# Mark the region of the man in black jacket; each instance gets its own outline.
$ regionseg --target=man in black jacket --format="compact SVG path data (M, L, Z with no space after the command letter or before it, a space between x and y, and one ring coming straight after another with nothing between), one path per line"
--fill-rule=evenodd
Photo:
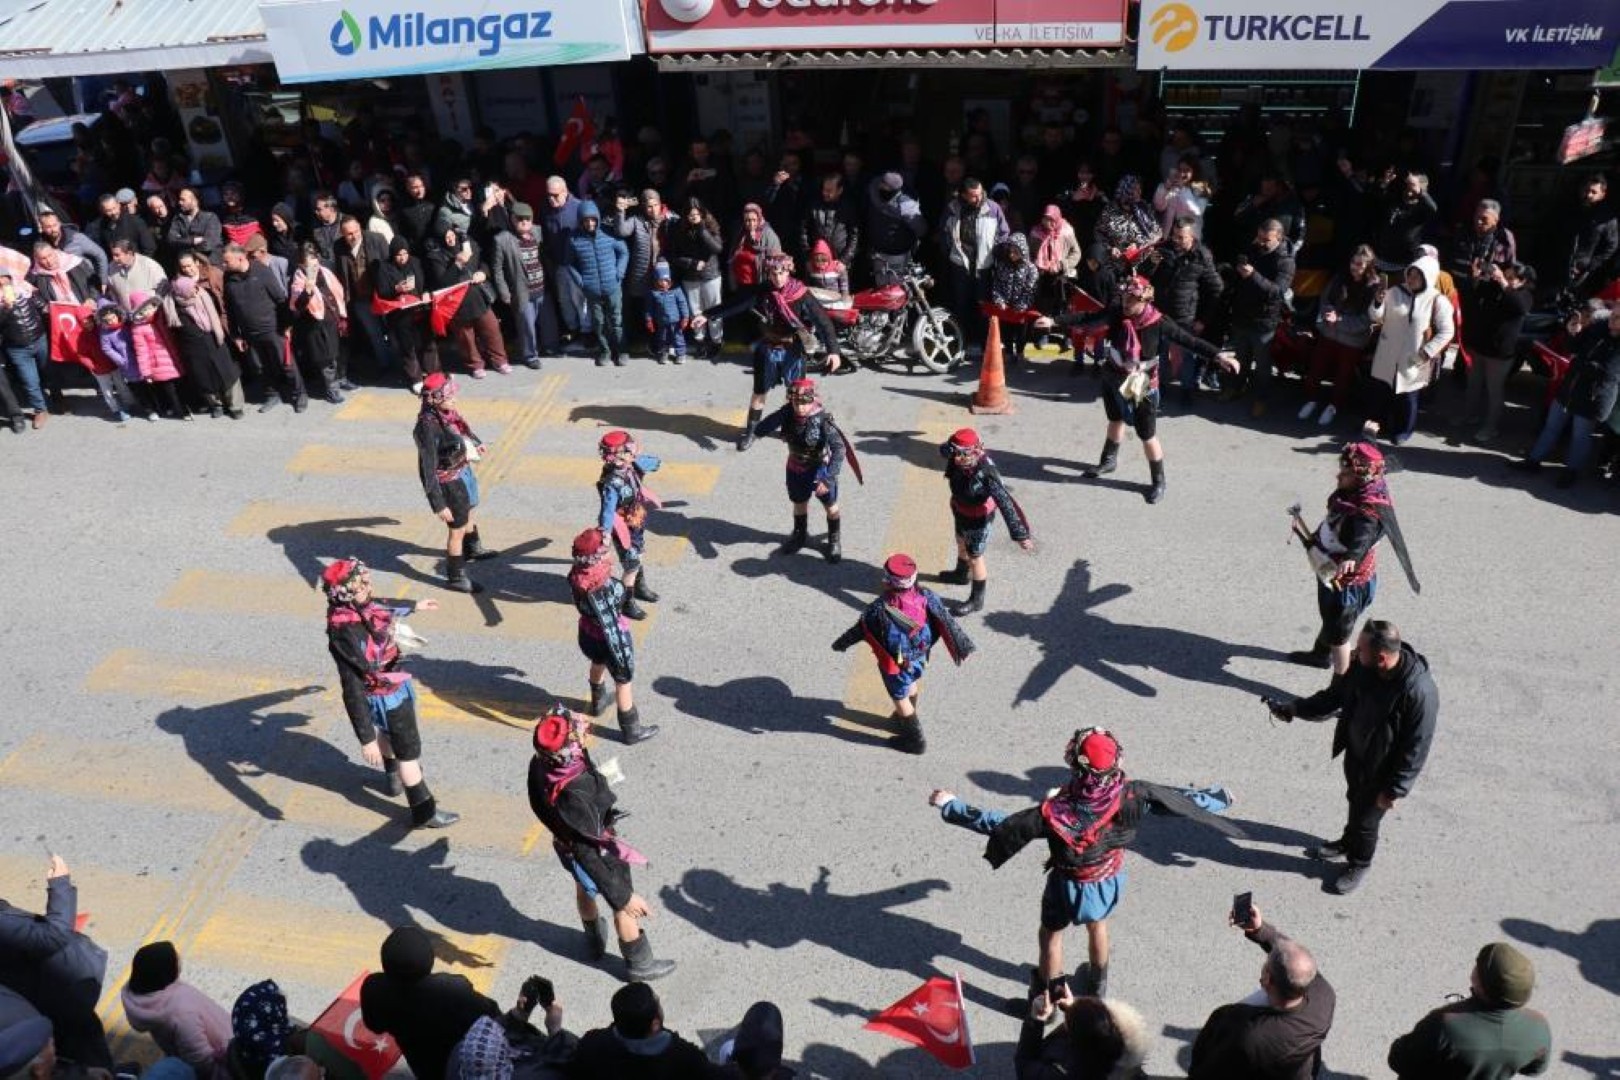
M497 1003L477 991L465 976L446 973L433 974L433 941L428 933L417 926L405 926L394 929L381 946L381 972L367 976L360 989L362 1021L374 1033L394 1035L415 1080L445 1080L449 1055L481 1015L499 1020L501 1011Z
M287 293L267 267L251 259L243 246L231 244L224 251L224 283L225 305L234 347L246 372L263 381L265 396L259 412L269 412L284 399L292 401L295 411L302 412L307 408L307 393L297 365L288 362L282 321L287 302Z
M1331 753L1336 757L1343 753L1349 810L1347 823L1339 838L1307 850L1309 857L1332 861L1347 857L1349 866L1329 887L1340 895L1351 893L1365 880L1375 853L1382 819L1411 790L1426 761L1435 734L1439 696L1426 659L1402 639L1396 626L1385 620L1369 620L1358 639L1356 657L1345 674L1333 678L1328 687L1311 696L1288 703L1267 702L1277 719L1320 721L1337 716Z
M58 1055L84 1067L110 1069L113 1064L102 1025L95 1011L105 974L106 952L76 930L77 892L64 859L52 854L46 873L47 904L43 917L0 901L0 984L22 996L52 1023Z
M86 233L92 241L104 251L110 253L115 242L121 239L131 240L139 254L150 257L156 257L157 243L152 231L139 216L133 213L126 214L117 197L112 194L103 194L99 201L100 216L86 226ZM133 202L133 194L124 189L123 193L131 194Z
M1245 378L1249 379L1255 394L1253 415L1258 417L1264 414L1272 376L1272 344L1281 321L1295 272L1295 262L1285 247L1283 225L1275 219L1268 219L1258 228L1250 250L1236 259L1229 346L1237 355ZM1246 390L1242 381L1235 381L1223 395L1223 400L1234 400Z
M819 197L810 201L803 218L799 238L799 251L810 252L817 240L825 240L832 250L835 259L843 264L846 269L855 268L860 238L859 210L846 195L842 176L836 173L825 176L821 181Z
M661 1004L655 992L641 982L620 988L611 998L612 1027L589 1031L582 1037L569 1075L585 1080L701 1080L726 1075L709 1062L702 1049L665 1028Z
M1620 251L1620 223L1615 206L1608 197L1608 181L1602 172L1595 172L1587 179L1580 190L1580 201L1569 221L1564 253L1566 276L1563 284L1580 295L1589 297L1603 282L1601 276Z
M1198 240L1195 221L1189 218L1178 218L1173 225L1166 242L1153 250L1154 263L1151 273L1159 311L1193 335L1203 337L1224 287L1212 252ZM1200 362L1198 357L1171 345L1171 356L1179 358L1179 378L1181 403L1189 405L1199 377Z
M1264 924L1259 908L1254 906L1247 924L1232 922L1267 953L1259 977L1260 991L1240 1001L1221 1006L1212 1012L1193 1044L1188 1080L1310 1080L1320 1069L1321 1048L1331 1028L1336 1006L1336 991L1320 973L1310 952L1272 926Z

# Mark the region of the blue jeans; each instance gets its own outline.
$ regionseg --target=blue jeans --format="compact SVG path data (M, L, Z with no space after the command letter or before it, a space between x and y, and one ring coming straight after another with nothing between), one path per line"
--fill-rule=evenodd
M7 345L4 350L17 374L23 390L24 403L33 412L47 412L47 407L42 385L49 370L49 337L43 336L30 345L18 346Z
M1245 327L1235 327L1231 330L1229 343L1250 382L1250 386L1258 397L1264 398L1269 392L1273 365L1271 346L1276 333L1275 329L1262 331L1257 328Z
M598 343L597 356L610 355L616 358L622 353L622 294L618 289L604 295L585 294L586 308L591 324L596 327Z
M1529 455L1530 460L1542 462L1551 454L1567 424L1571 429L1571 443L1565 463L1570 470L1577 472L1582 469L1591 453L1593 436L1598 423L1589 418L1571 414L1561 403L1553 401L1541 433Z
M519 344L522 352L521 359L525 362L537 359L542 355L557 355L561 352L555 313L547 303L544 289L530 291L527 299L521 307L513 307Z

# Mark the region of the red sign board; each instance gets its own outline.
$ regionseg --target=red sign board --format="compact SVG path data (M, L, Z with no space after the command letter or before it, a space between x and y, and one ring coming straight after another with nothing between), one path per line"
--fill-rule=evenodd
M1557 153L1557 164L1567 164L1599 152L1604 148L1607 120L1599 118L1586 120L1570 125L1565 129Z
M650 53L840 49L990 48L1092 47L1120 44L1124 31L1123 0L645 0L645 19Z

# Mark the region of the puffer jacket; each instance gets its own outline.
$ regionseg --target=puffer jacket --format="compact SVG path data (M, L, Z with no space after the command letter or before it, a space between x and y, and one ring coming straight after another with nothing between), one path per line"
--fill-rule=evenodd
M223 1007L189 984L178 980L165 987L148 993L135 994L126 987L122 992L122 1002L131 1027L136 1031L150 1034L164 1054L184 1061L192 1067L199 1080L225 1080L230 1075L225 1064L232 1035L230 1016Z
M683 290L673 287L665 290L653 289L646 294L645 301L647 316L657 327L677 326L691 317L691 310Z
M181 377L181 368L177 349L168 329L159 319L151 315L138 319L133 314L128 325L130 340L137 365L143 379L158 382L172 381Z
M588 201L581 204L580 215L581 229L567 237L567 246L563 263L564 271L570 275L586 296L605 297L620 289L629 264L629 252L624 242L608 234L601 226L601 215L594 203ZM585 230L585 222L593 219L598 223L595 232Z
M711 281L720 277L723 242L719 234L702 225L695 226L682 219L671 224L668 257L678 281L685 283Z
M628 262L623 278L623 287L626 296L639 297L647 293L651 284L651 272L655 254L652 227L646 218L632 211L622 215L614 214L601 220L599 230L624 242L628 252Z
M1599 324L1584 331L1575 341L1569 371L1559 389L1559 401L1572 415L1601 422L1608 418L1620 397L1620 339L1610 333L1606 324Z
M0 341L9 346L30 346L46 334L48 316L46 303L38 292L31 289L25 293L18 289L15 302L8 305L0 300Z
M1155 291L1155 303L1163 314L1189 329L1194 321L1211 322L1215 306L1223 291L1223 284L1210 249L1201 243L1195 243L1190 250L1183 252L1167 244L1157 249L1159 258L1151 276Z

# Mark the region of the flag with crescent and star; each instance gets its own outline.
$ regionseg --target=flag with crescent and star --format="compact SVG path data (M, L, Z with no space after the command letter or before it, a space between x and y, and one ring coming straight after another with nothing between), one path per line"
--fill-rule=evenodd
M884 1010L866 1024L865 1028L918 1046L949 1067L960 1069L976 1064L976 1060L959 976L931 978L916 990Z
M79 364L96 373L105 373L114 369L114 365L103 355L93 320L89 316L93 307L76 303L53 301L49 303L49 353L52 360L59 363Z
M311 1026L335 1049L357 1065L369 1080L381 1080L401 1058L403 1052L391 1036L374 1033L364 1025L361 1015L360 998L361 985L369 972L361 972Z
M565 123L554 154L554 163L559 166L565 165L577 155L582 158L595 143L597 136L593 121L583 96L578 96Z

